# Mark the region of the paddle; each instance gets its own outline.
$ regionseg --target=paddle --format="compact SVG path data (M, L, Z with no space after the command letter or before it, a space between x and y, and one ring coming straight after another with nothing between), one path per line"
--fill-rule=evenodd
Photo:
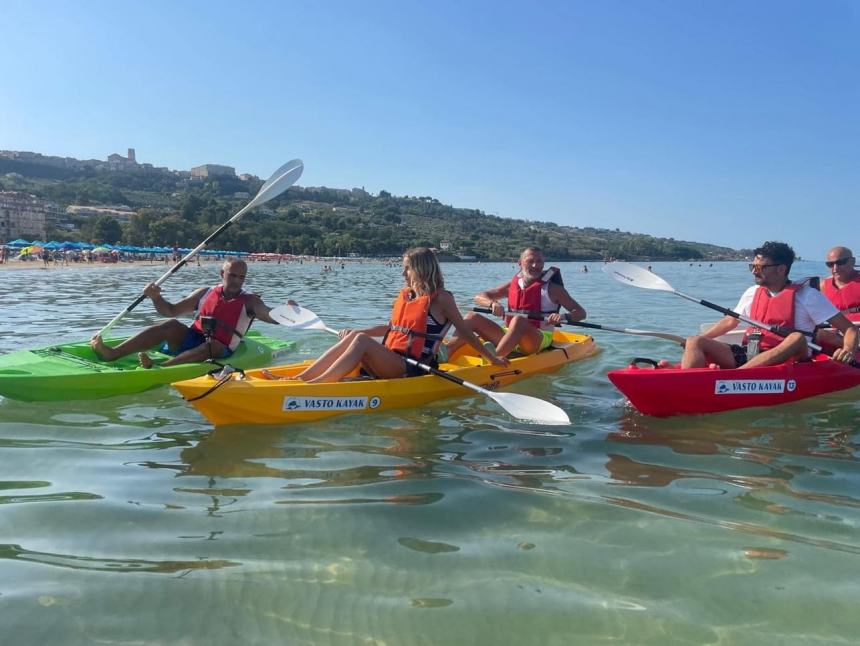
M267 202L281 194L296 182L302 174L303 168L303 162L297 158L286 163L273 173L260 189L254 198L243 208L217 229L179 261L169 270L155 281L155 285L160 286L172 275L176 272L219 235L249 211ZM142 292L128 307L102 328L98 334L103 336L115 325L146 298Z
M686 338L676 335L653 331L648 331L626 328L620 328L597 324L584 322L563 321L562 324L567 325L599 330L616 332L634 335L645 336L650 336L667 340L677 343L683 343ZM526 317L533 320L543 320L544 316L537 314L507 311L507 315ZM484 313L492 313L491 308L474 307L472 311Z
M676 290L667 282L652 272L632 264L618 261L603 266L603 270L617 281L640 288L669 292L686 299L740 320L752 326L767 330L781 337L787 336L796 330L773 326L748 318L732 310L707 301L698 299ZM808 341L808 346L815 351L832 356L832 351L829 351L814 343ZM853 359L849 364L860 369L860 363ZM812 334L803 332L808 336Z
M494 392L466 381L454 375L417 361L409 357L404 357L407 362L427 372L472 390L492 399L515 418L540 424L553 425L570 424L569 417L562 409L544 400L520 394L503 392ZM318 329L337 335L337 331L329 327L314 313L298 306L282 305L270 310L269 315L283 325L299 329Z

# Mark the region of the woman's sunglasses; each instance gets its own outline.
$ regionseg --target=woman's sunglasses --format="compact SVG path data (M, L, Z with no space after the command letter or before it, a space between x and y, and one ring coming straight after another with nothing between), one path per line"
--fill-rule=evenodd
M849 262L853 258L849 257L845 257L834 261L826 261L825 263L828 268L832 268L835 266L842 266Z

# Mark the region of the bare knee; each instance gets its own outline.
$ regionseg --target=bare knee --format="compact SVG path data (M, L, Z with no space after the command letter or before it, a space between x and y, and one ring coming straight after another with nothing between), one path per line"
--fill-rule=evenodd
M808 345L805 336L799 332L793 332L788 335L783 343L790 348L796 353L806 352Z
M685 350L692 351L702 351L703 341L706 341L705 337L697 335L696 336L688 337L685 343Z

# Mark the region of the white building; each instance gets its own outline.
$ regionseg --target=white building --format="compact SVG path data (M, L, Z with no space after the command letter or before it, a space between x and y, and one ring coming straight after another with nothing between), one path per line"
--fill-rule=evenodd
M19 238L23 238L29 240L46 238L47 229L56 228L62 214L57 204L26 193L15 191L0 191L0 244Z
M213 164L205 164L191 169L191 177L197 177L204 178L221 176L236 177L235 169L233 167Z

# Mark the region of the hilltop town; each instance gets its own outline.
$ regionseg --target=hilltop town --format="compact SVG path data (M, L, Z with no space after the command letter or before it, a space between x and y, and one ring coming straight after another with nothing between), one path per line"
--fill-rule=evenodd
M557 260L597 260L609 257L650 260L669 259L733 259L743 257L743 252L708 244L586 226L559 226L546 216L528 220L500 218L477 209L458 208L428 196L395 196L384 190L375 196L361 188L294 187L248 217L218 240L223 249L317 255L392 256L416 244L436 248L444 260L506 260L516 256L518 248L532 243L543 247L548 257ZM17 151L0 151L0 244L16 238L47 240L84 240L92 243L193 246L247 203L264 182L252 174L237 174L233 166L207 163L184 171L138 162L133 147L125 156L113 152L103 160L83 160Z

